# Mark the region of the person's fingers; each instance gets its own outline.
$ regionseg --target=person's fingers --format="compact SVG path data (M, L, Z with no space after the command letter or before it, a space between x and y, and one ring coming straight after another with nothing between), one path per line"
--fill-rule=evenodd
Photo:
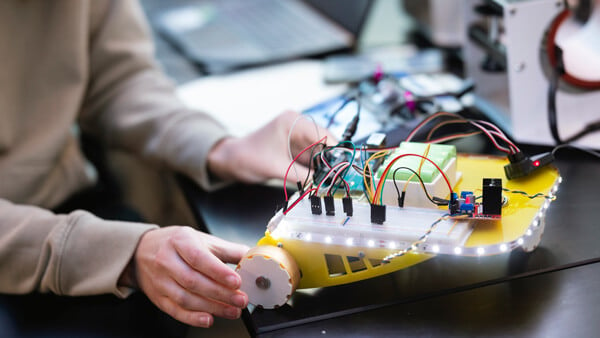
M147 232L141 239L135 254L138 280L138 284L152 302L156 304L159 308L180 321L196 326L207 327L212 324L212 314L227 318L237 318L248 302L247 295L238 289L241 282L240 276L229 268L210 252L210 245L206 244L216 237L208 236L204 239L202 234L188 227L167 227ZM229 276L234 276L234 282L226 282ZM188 261L193 261L196 267L191 266ZM184 257L188 257L187 262Z
M246 307L248 302L248 298L243 292L229 288L227 288L208 277L187 266L184 262L180 261L178 262L173 262L172 271L172 275L176 283L183 288L194 294L214 300L223 303L242 308ZM183 306L189 309L194 309L190 307ZM184 304L187 300L183 300Z
M250 248L245 245L228 241L205 233L199 233L204 239L205 237L205 242L208 246L210 251L218 258L223 262L228 263L237 264L243 257Z
M213 324L214 320L213 316L207 312L199 311L193 311L187 310L183 308L176 303L167 296L162 296L157 301L157 306L161 309L166 313L177 320L186 324L197 327L209 328Z
M202 250L199 248L208 248L217 241L215 237L211 237L201 236L199 232L192 231L187 231L187 234L183 234L183 238L179 236L173 239L173 244L176 251L183 260L194 269L199 272L208 276L217 282L231 289L238 289L241 284L241 279L239 275L232 270L218 258L208 250Z
M170 282L163 285L161 291L163 295L169 298L175 308L187 311L204 312L212 314L221 317L231 319L235 319L239 317L241 313L241 308L216 301L207 297L193 293L181 286L175 281L171 280Z

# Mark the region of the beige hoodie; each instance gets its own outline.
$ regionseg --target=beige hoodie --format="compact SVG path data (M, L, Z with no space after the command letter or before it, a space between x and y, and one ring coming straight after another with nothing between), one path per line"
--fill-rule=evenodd
M94 177L79 149L77 134L78 127L96 136L110 147L118 148L138 154L157 164L164 165L193 177L202 187L211 188L206 169L207 153L214 143L226 136L223 127L205 114L187 110L174 96L172 85L156 67L153 60L153 50L143 13L138 3L132 0L1 0L0 5L0 293L50 292L69 295L84 295L110 293L125 297L130 290L117 287L117 279L131 257L141 235L154 225L99 220L87 212L79 211L66 215L55 215L43 209L56 206L74 192L92 184Z

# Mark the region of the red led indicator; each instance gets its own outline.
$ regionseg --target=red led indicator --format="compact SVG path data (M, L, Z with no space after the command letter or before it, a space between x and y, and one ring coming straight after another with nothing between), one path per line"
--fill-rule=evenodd
M533 165L536 167L538 167L540 164L541 163L537 160L533 162Z

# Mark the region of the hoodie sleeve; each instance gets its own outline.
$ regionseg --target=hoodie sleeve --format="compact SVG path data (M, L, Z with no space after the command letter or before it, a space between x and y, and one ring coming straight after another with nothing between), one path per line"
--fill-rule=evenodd
M80 117L80 123L83 129L99 137L105 144L140 155L151 161L181 172L192 178L205 189L210 190L221 184L211 181L207 169L207 156L211 148L228 134L223 126L207 114L186 108L175 95L174 86L156 65L154 59L152 42L143 12L137 1L98 1L93 2L90 35L90 81Z
M118 279L134 253L140 238L145 232L158 227L156 225L115 221L104 221L85 211L77 211L64 215L58 215L41 208L16 204L0 199L0 293L22 294L36 291L75 296L112 293L120 297L126 296L133 291L128 288L117 286Z

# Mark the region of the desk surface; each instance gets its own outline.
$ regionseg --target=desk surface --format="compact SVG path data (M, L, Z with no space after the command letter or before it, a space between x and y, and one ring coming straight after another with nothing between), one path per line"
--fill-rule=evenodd
M561 336L577 332L576 336L589 336L600 331L597 290L600 286L600 227L596 224L600 216L600 196L593 187L600 182L600 163L596 160L564 152L557 164L564 180L558 192L558 198L548 211L545 231L539 248L529 254L518 251L503 255L479 258L440 256L404 270L356 283L295 293L289 305L276 310L256 310L251 314L246 314L246 324L251 334L271 336L298 334L307 330L315 334L354 336L397 334L415 335L498 334L502 335ZM283 190L277 187L236 185L221 191L208 194L187 185L186 193L193 209L214 235L252 245L263 235L267 222L283 200Z

